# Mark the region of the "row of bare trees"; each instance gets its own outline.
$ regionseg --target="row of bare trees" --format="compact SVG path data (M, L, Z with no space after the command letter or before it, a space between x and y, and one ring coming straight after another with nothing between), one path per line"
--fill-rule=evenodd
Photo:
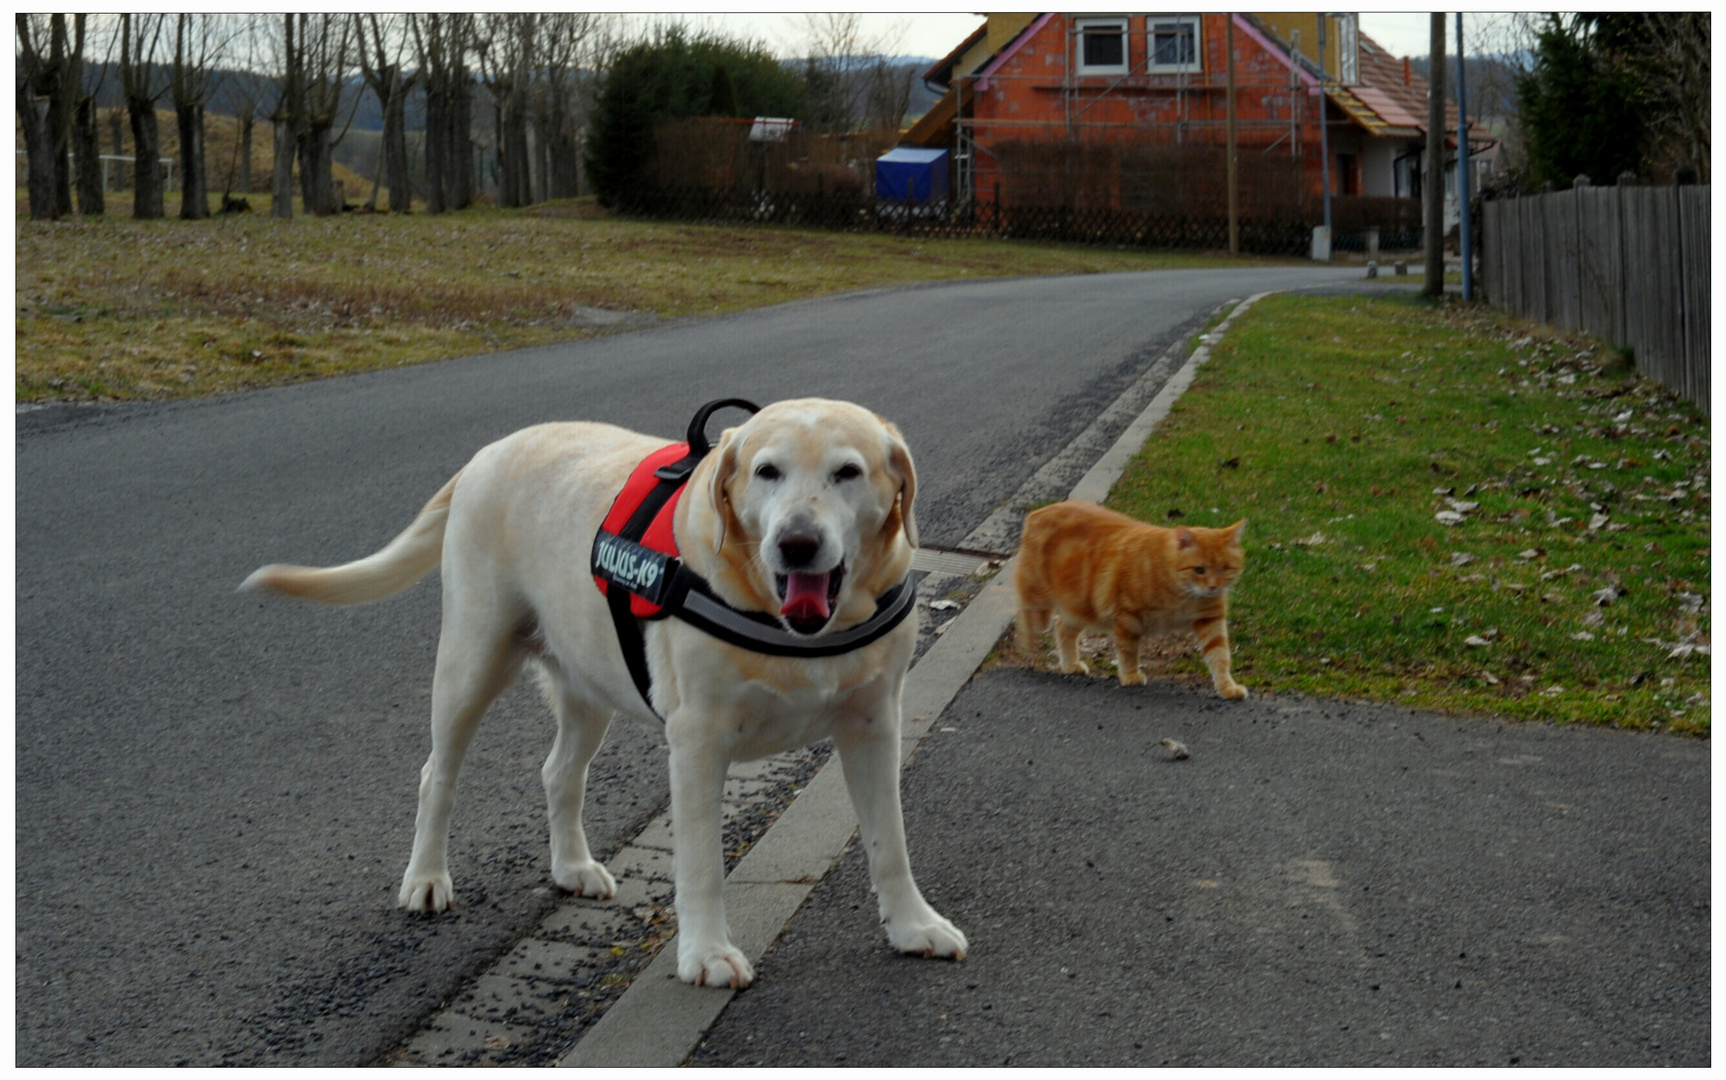
M589 12L453 14L380 13L17 15L17 112L27 154L31 217L54 218L77 212L105 212L97 101L110 74L117 81L131 130L135 218L163 217L165 181L157 110L171 104L177 128L181 218L200 218L210 213L205 137L212 103L236 116L238 144L225 183L228 190L252 190L252 147L258 121L268 121L273 139L272 214L291 217L296 194L306 213L324 215L343 208L332 177L334 153L368 92L381 107L382 133L367 209L379 209L380 192L388 191L387 209L406 213L415 194L432 213L469 206L477 193L476 136L494 149L497 200L508 207L579 194L582 128L611 55L626 44L630 31L622 18ZM865 38L856 15L805 16L807 99L817 128L843 131L865 116L895 128L905 113L909 80L879 57L889 42ZM424 107L423 174L417 175L408 130L410 100Z

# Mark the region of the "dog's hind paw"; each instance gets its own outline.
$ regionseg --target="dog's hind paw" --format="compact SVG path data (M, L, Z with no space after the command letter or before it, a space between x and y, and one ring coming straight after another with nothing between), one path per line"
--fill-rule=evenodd
M891 946L899 952L926 957L939 957L963 960L969 947L964 934L950 922L931 909L924 917L916 920L909 919L888 923L886 927Z
M398 905L412 912L432 914L440 913L453 907L453 884L448 874L436 875L410 875L405 876L398 898Z
M698 986L728 987L737 991L751 986L755 974L752 966L742 952L729 943L703 947L698 945L689 949L679 948L678 974L682 981Z
M553 868L553 880L559 887L577 896L605 900L612 898L616 892L616 882L610 872L597 861L589 861Z

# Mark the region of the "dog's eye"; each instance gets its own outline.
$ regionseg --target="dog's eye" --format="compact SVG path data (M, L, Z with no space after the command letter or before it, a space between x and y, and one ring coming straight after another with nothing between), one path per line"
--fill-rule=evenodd
M755 477L768 481L775 481L781 478L781 471L775 466L769 463L758 466L755 471Z
M834 480L840 482L854 479L862 475L862 471L860 467L855 464L846 464L834 472L833 476Z

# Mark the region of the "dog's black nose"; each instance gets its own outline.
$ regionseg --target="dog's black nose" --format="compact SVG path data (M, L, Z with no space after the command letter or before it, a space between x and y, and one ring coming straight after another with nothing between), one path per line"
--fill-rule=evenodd
M802 534L791 534L781 539L778 545L786 569L799 569L812 563L818 554L821 544L818 537Z

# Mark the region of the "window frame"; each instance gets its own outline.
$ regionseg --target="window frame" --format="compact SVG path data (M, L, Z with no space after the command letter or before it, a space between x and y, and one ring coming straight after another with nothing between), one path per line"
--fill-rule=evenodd
M1128 15L1079 17L1073 20L1073 29L1075 40L1074 73L1081 76L1126 75L1131 69L1130 28ZM1085 62L1085 32L1092 27L1118 27L1122 59L1118 64L1102 65L1090 65Z
M1204 48L1202 16L1194 14L1158 15L1146 14L1145 19L1146 64L1144 69L1151 74L1202 74L1204 70ZM1182 25L1191 27L1194 59L1189 63L1160 64L1156 62L1156 32L1158 25Z

